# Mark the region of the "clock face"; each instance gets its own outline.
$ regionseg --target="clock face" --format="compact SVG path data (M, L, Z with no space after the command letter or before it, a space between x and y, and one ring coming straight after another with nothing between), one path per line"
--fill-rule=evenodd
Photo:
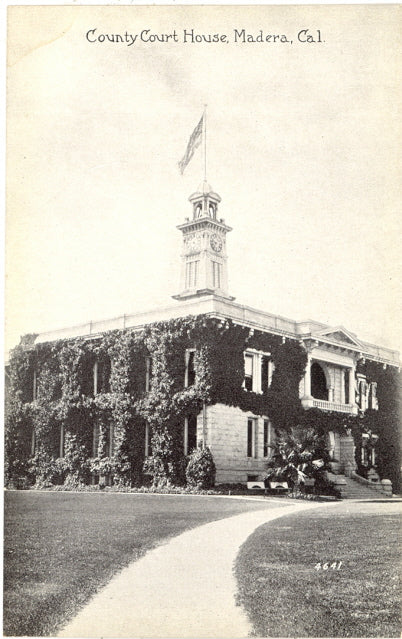
M200 248L200 240L199 236L193 235L195 236L190 237L187 242L187 249L189 253L199 252Z
M218 235L214 234L213 234L210 239L210 243L211 247L214 251L218 253L222 250L222 246L223 246L222 240Z

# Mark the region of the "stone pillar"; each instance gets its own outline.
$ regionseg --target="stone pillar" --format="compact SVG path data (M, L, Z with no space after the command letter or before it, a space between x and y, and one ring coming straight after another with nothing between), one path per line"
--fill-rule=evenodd
M307 362L304 377L304 394L301 400L301 404L305 409L313 407L313 399L311 395L311 356L308 352L307 357Z
M311 356L312 355L308 354L307 358L307 363L305 371L304 380L304 396L309 398L310 396L311 398Z
M345 404L345 370L343 369L341 369L341 378L340 385L341 383L340 394L340 400L342 404Z
M355 403L355 367L350 368L349 381L349 404L353 405L354 407Z
M346 435L340 437L340 461L341 469L346 476L351 476L351 473L356 470L355 451L355 447L354 440L352 435Z

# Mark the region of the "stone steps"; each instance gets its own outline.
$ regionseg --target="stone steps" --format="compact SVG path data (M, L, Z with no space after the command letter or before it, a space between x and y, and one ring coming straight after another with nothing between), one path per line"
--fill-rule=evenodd
M389 497L383 492L373 487L367 485L361 484L356 480L352 478L342 475L338 475L344 480L342 488L342 497L348 499L385 499Z

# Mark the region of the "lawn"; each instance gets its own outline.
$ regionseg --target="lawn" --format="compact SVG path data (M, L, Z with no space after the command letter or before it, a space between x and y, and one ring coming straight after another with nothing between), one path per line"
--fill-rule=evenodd
M101 493L22 492L5 492L4 548L4 635L9 636L33 636L54 635L59 627L71 618L86 601L119 570L168 538L199 525L243 512L262 508L286 505L280 502L199 496L184 496Z
M401 585L398 577L401 557L401 529L400 504L358 503L344 502L335 506L284 517L260 527L243 545L236 563L239 602L244 606L252 623L254 637L401 637Z

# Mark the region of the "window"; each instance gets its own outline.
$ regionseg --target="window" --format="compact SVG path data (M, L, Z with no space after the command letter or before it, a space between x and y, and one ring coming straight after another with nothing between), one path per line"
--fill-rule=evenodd
M147 356L145 362L146 366L146 370L145 387L146 392L149 392L151 388L151 383L153 371L152 370L152 358L149 356Z
M377 388L377 383L373 381L370 385L369 392L369 408L373 409L374 410L378 410Z
M195 349L187 349L185 353L185 387L192 386L195 382L195 370L194 366L195 354Z
M213 288L221 288L221 264L215 261L212 261L212 270Z
M100 360L101 359L96 359L93 365L93 397L99 393L103 392L107 392L111 389L109 383L110 377L111 365L110 358L106 356Z
M253 390L253 355L246 353L245 356L245 373L244 386L246 390L251 391Z
M145 457L152 457L151 434L148 422L145 425Z
M328 401L329 397L328 395L327 382L326 378L325 373L321 365L317 362L313 362L311 366L311 393L312 397L316 399Z
M186 263L186 289L191 289L197 287L198 273L198 269L199 261L197 260L195 261L191 261Z
M350 371L351 370L347 369L344 372L344 392L345 404L349 404L350 402L349 390L350 386Z
M263 456L265 457L269 457L271 440L271 427L270 423L268 419L264 419L263 424Z
M368 400L369 386L367 383L366 378L362 375L357 375L357 403L361 411L365 411L368 407Z
M114 455L114 428L113 424L110 424L109 429L108 455L111 457Z
M361 455L361 463L363 466L367 466L368 464L369 459L368 454L368 448L369 436L366 432L362 434Z
M197 448L197 418L195 415L191 415L185 418L184 429L184 454L187 455L191 453L193 449Z
M64 426L65 425L61 424L60 429L60 444L59 457L62 458L64 457L65 440L64 433Z
M258 481L258 475L254 474L248 474L247 477L247 482L251 482Z
M100 425L98 424L94 424L93 431L93 457L98 457L98 453L100 434Z
M96 360L93 366L93 395L95 396L98 392L98 374L99 364L97 360Z
M273 373L275 368L273 363L271 359L268 355L261 355L261 392L263 393L267 391L271 385Z
M272 376L275 368L269 354L257 351L247 350L244 355L245 376L244 378L243 387L248 391L252 391L258 393L263 393L267 391L271 384L272 380Z
M248 418L247 423L247 457L252 458L257 458L256 439L256 428L257 420L254 418Z

